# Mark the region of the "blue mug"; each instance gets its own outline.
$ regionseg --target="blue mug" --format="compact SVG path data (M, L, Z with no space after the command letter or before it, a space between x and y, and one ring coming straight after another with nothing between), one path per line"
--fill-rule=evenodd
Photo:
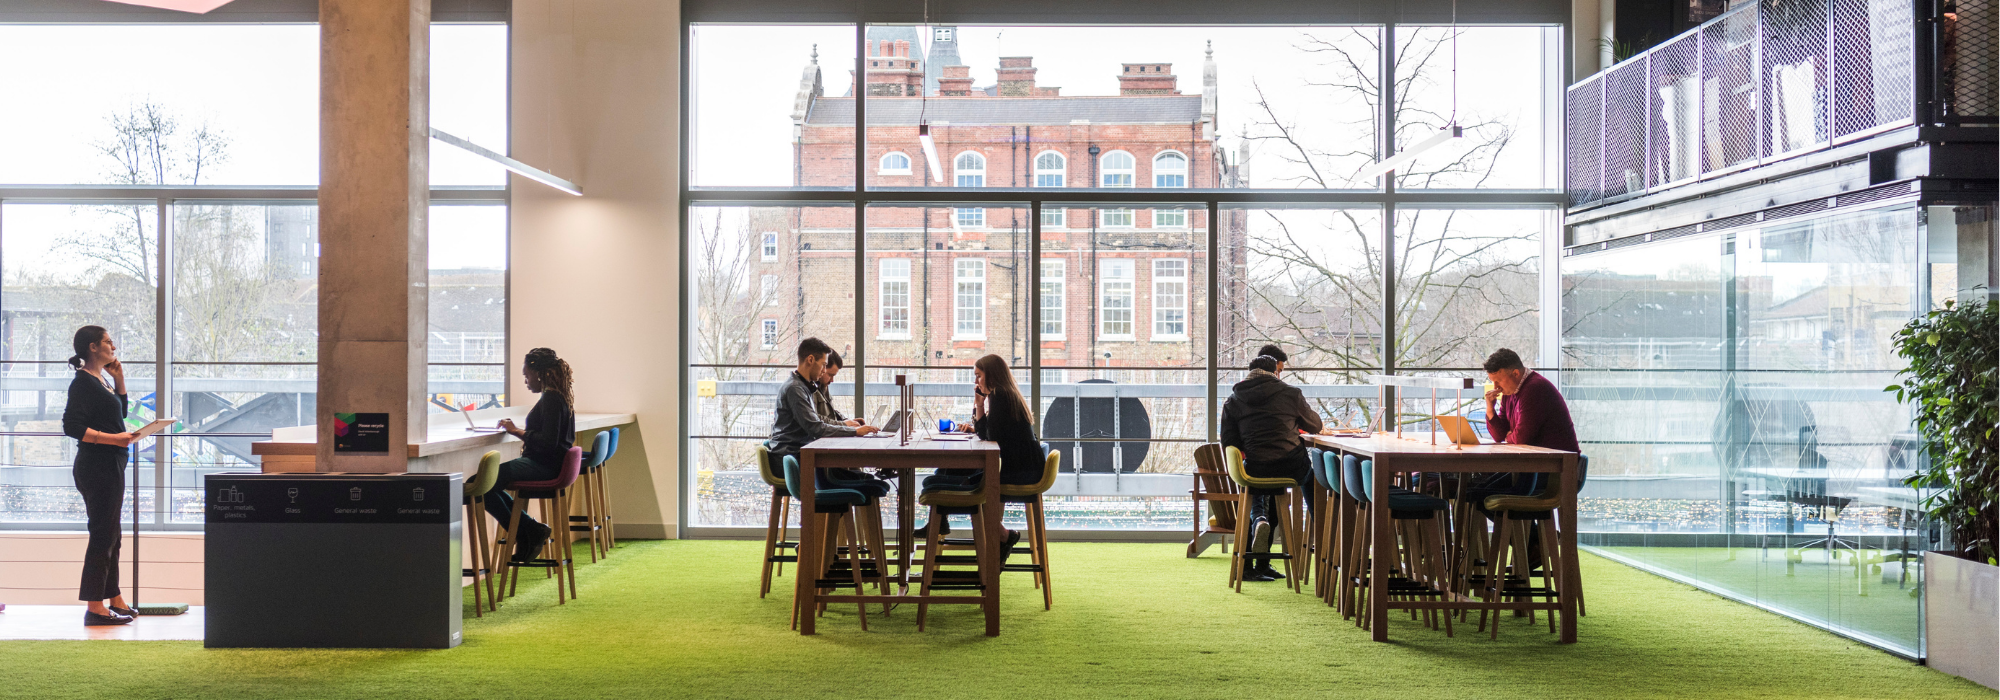
M953 432L956 426L952 420L948 419L939 419L938 426L939 432L944 433Z

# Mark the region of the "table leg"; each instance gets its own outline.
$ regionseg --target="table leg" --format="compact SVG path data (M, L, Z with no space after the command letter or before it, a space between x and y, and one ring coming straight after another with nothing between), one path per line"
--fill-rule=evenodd
M978 553L983 586L983 601L982 606L985 616L986 636L998 636L1000 632L999 618L1000 552L1005 539L1002 521L1003 504L1000 492L1000 466L997 452L986 452L984 461L982 489L986 495L986 502L981 512L990 541L979 543Z
M1560 485L1564 500L1557 512L1561 553L1559 588L1560 622L1559 643L1573 643L1577 642L1576 618L1578 603L1575 593L1580 579L1580 570L1577 546L1576 518L1578 471L1576 455L1567 455L1562 458L1562 469L1560 473Z
M795 605L800 635L815 635L819 592L817 581L823 572L824 565L820 558L823 548L822 540L826 535L816 514L815 501L817 459L813 450L805 450L800 455L801 465L799 501L802 515L795 570Z
M1372 551L1368 565L1370 588L1367 596L1369 621L1373 642L1387 642L1388 596L1388 571L1397 559L1394 543L1394 532L1391 511L1386 502L1393 470L1384 460L1386 455L1378 454L1374 457L1373 489L1377 501L1368 509L1371 519Z
M907 593L914 546L913 520L917 495L915 488L914 469L905 468L898 470L898 527L900 586Z

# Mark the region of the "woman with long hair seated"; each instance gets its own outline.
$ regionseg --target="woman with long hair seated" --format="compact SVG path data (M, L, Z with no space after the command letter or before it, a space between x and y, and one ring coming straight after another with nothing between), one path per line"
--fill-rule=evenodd
M500 464L496 485L484 499L486 510L504 528L508 523L515 499L504 490L514 483L544 481L555 478L561 470L567 452L574 442L576 433L572 389L573 380L570 366L550 348L534 348L526 354L521 373L527 390L542 395L527 416L525 428L515 425L511 419L500 420L500 427L523 442L522 457ZM524 511L519 526L513 559L520 562L533 559L555 531L549 526L538 522Z
M1031 412L1004 359L997 355L989 354L975 361L975 396L973 404L973 424L961 428L976 433L980 439L998 442L1000 449L1001 483L1011 485L1035 484L1042 479L1045 463ZM982 482L983 469L942 469L924 481L924 490L973 490ZM1021 535L1009 529L1003 553L1010 551ZM949 532L948 523L940 521L938 525L941 534Z

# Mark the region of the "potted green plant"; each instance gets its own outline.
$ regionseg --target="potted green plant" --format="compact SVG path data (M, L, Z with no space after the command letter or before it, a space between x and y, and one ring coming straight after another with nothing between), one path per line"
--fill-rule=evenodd
M1926 552L1924 559L1924 653L1929 666L1994 687L2000 683L2000 594L2000 552L1996 552L1996 516L2000 516L2000 504L1996 504L1996 482L2000 482L2000 450L1996 450L1996 424L2000 424L2000 318L1993 303L1957 304L1950 302L1912 321L1894 335L1895 352L1909 363L1899 374L1903 381L1886 389L1914 408L1916 428L1925 436L1927 458L1906 483L1925 492L1928 515L1948 538L1940 551Z

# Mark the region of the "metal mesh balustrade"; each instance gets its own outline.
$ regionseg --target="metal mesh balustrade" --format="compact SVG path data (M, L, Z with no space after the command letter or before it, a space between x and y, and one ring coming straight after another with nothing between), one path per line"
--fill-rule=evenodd
M1702 170L1704 174L1720 171L1757 159L1760 153L1758 108L1759 104L1759 5L1753 4L1731 12L1703 27Z
M1606 72L1604 78L1604 196L1608 198L1644 191L1650 183L1646 182L1646 67L1651 57L1641 56L1626 61Z
M2000 114L2000 89L1995 87L2000 73L1996 68L2000 46L2000 13L1995 13L2000 0L1946 0L1940 34L1938 96L1940 103L1939 122L1952 124L1993 123Z
M1647 94L1643 97L1648 106L1648 184L1655 187L1693 178L1697 173L1701 107L1700 41L1702 32L1690 32L1653 49L1648 67Z
M1915 23L1908 0L1833 0L1830 39L1833 136L1843 136L1910 119L1914 108Z
M1598 75L1574 85L1567 94L1567 152L1566 185L1571 206L1578 206L1599 201L1602 197L1601 141L1602 137L1603 80Z
M1762 154L1768 156L1792 152L1824 145L1828 140L1827 78L1828 6L1823 2L1783 2L1761 6L1760 37L1760 71L1762 92Z

